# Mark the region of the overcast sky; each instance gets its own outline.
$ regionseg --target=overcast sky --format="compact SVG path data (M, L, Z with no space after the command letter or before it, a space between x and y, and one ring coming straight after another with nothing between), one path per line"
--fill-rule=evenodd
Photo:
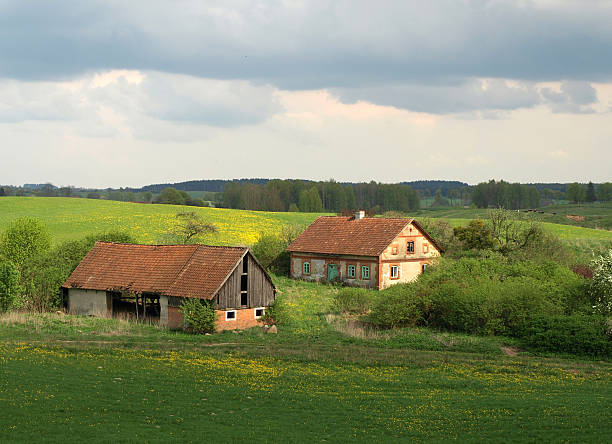
M164 1L0 0L0 184L42 183L96 187L140 186L145 184L200 179L262 177L394 182L427 179L460 180L473 183L494 178L525 182L612 181L612 0L577 0L283 1Z

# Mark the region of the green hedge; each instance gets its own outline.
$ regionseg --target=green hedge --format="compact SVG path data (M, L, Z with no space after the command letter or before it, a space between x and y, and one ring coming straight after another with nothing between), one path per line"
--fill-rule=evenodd
M515 328L513 335L521 340L523 347L536 351L564 353L597 357L612 357L612 337L610 333L606 318L599 316L572 315L574 316L535 316L524 321Z

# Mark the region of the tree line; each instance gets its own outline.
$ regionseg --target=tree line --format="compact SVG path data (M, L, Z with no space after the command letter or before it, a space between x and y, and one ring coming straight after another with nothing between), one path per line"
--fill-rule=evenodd
M259 184L240 182L231 182L225 186L222 196L222 203L224 207L239 209L275 211L330 212L341 212L345 210L364 209L376 213L393 210L400 211L412 211L420 208L420 201L418 193L409 186L402 184L384 184L375 182L348 184L342 184L331 179L327 181L311 182L296 180L272 180L264 184Z

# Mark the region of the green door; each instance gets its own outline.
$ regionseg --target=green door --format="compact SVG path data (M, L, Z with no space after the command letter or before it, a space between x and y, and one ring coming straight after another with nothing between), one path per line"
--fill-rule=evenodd
M328 264L328 280L331 281L332 281L336 279L338 275L338 271L337 264Z

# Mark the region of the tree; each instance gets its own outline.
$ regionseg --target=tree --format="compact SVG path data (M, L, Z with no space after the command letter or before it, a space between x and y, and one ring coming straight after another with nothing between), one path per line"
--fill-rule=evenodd
M178 225L174 228L173 233L179 237L183 244L187 244L190 243L197 238L217 231L216 226L210 223L205 222L201 216L194 212L183 212L176 215L176 216L179 221Z
M454 232L455 236L460 240L467 249L479 249L481 250L493 248L494 244L491 230L480 218L469 222L467 226L463 227L455 227Z
M590 291L594 301L593 308L598 312L605 316L612 314L612 249L605 254L598 257L591 262L591 267L593 270L593 275L590 288Z
M153 196L151 191L147 191L143 193L143 201L147 202L151 202L152 200L152 196Z
M46 225L36 218L25 217L14 220L2 234L0 238L0 254L17 266L20 270L25 262L37 256L47 253L51 247L51 238Z
M584 202L586 196L586 192L584 188L581 184L575 182L569 185L566 190L566 196L568 200L575 203L579 203Z
M100 199L100 195L99 193L95 191L90 191L92 192L88 192L87 197L89 199Z
M323 212L323 204L318 192L317 188L314 186L309 189L302 191L299 198L299 202L298 206L302 212Z
M595 188L594 184L590 181L587 186L585 197L585 201L588 202L595 202L597 199Z
M516 213L502 208L489 210L488 219L488 228L490 229L494 244L502 254L507 254L513 251L525 248L538 239L542 235L542 230L539 224L533 219L527 219L521 220Z
M14 308L18 308L20 305L20 299L19 299L21 288L19 284L20 276L18 269L13 263L7 261L3 262L0 262L0 313L8 311Z
M166 204L183 205L185 204L185 199L183 195L179 191L171 187L169 187L164 189L156 199L156 203Z
M600 184L597 188L597 194L598 200L603 201L608 201L612 200L612 183L608 182Z

